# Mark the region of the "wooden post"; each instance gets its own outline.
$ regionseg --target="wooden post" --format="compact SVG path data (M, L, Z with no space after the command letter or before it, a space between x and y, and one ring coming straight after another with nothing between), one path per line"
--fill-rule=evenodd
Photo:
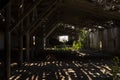
M4 42L5 47L4 45L5 51L5 66L4 64L5 70L5 78L4 76L5 80L9 80L9 79L11 72L10 66L11 60L11 35L9 31L10 24L11 14L11 3L8 3L7 10L6 9L7 16L6 20L7 26L5 28L5 38L4 36L5 42L4 40L5 44Z
M5 76L6 80L10 80L9 79L11 72L10 66L11 60L11 37L9 32L8 31L7 29L5 32L5 55L6 53L5 57L6 61L5 59Z
M21 66L23 62L23 39L22 30L20 30L20 34L19 43L19 48L20 50L19 54L20 56L19 55L20 59L19 62L19 66Z
M44 38L46 34L45 31L46 26L44 22L43 27L43 34L42 32L43 36L42 39L43 45L42 46L44 50L46 46L46 40Z
M31 59L34 59L35 45L33 45L33 35L31 33L31 36L29 32L30 41L29 42L31 50L31 56L30 54Z
M27 32L26 35L26 58L29 63L29 55L30 57L29 53L30 43L30 39L29 32Z
M20 37L19 41L20 53L19 52L20 57L19 66L21 66L23 62L23 20L22 23L20 25ZM20 8L19 18L23 13L23 11L24 7L23 9L24 0L21 0L21 4L19 8Z

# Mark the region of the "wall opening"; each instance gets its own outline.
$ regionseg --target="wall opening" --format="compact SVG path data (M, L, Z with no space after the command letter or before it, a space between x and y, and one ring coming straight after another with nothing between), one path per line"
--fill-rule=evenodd
M67 35L61 35L63 36L59 36L59 41L62 42L68 42L69 40L69 36Z

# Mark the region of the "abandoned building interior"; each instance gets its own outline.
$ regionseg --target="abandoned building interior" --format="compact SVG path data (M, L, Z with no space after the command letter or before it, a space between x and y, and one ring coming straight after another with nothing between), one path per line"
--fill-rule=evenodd
M0 0L0 80L120 80L120 0Z

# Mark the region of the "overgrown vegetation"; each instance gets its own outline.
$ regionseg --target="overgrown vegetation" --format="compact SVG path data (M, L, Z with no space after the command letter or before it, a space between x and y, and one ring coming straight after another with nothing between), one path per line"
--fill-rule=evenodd
M87 38L87 31L85 30L80 30L79 33L79 39L76 41L74 41L72 47L68 47L64 41L63 44L61 48L57 48L55 45L54 48L56 50L80 50L86 48Z
M86 48L87 38L87 31L85 30L80 30L79 35L79 37L78 41L74 41L73 44L72 49L77 50L83 49Z
M80 50L82 47L81 42L77 41L74 41L71 49L74 50Z
M113 76L113 80L119 80L119 78L117 74L119 73L119 65L120 61L119 57L114 57L113 60L112 72Z

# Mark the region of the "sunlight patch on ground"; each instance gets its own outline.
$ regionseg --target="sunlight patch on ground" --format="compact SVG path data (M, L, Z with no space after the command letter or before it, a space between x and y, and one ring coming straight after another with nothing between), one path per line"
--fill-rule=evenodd
M87 76L89 80L93 80L92 79L88 74L87 72L82 69L80 70Z
M16 66L19 64L17 63L13 63L12 62L11 67Z
M14 74L10 77L10 80L13 80L22 79L23 76L24 78L27 73L28 77L26 75L26 80L46 80L50 78L51 79L69 80L84 79L93 80L91 79L96 78L101 77L101 78L106 76L107 77L113 76L112 75L110 65L109 63L109 65L106 63L102 61L100 62L92 62L90 59L88 62L76 61L69 62L57 61L46 62L30 63L24 63L23 68L19 69L17 69L13 72L18 73L16 74L18 75Z

